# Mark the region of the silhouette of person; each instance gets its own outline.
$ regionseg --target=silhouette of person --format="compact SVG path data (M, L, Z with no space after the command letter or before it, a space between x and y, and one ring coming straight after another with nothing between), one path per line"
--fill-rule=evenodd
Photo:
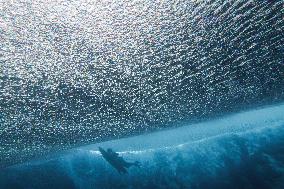
M120 157L118 153L113 151L112 149L108 148L106 151L100 147L99 146L99 150L103 156L105 160L109 163L120 173L127 173L127 168L131 167L132 166L140 167L141 163L137 161L133 162L129 162L125 161L122 157Z

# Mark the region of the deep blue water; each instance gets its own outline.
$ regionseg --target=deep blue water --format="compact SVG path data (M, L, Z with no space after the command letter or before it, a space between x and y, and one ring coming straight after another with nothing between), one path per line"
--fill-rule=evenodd
M284 25L284 0L115 0L0 0L0 189L140 189L284 189L284 184ZM115 149L126 161L141 161L141 168L131 167L128 174L120 174L104 160L98 151L98 146Z
M12 167L1 171L0 178L0 189L33 189L66 188L95 189L144 188L157 189L164 188L175 189L179 188L194 189L228 189L232 188L239 189L279 189L284 188L284 104L236 114L219 119L150 134L96 144L75 149L46 160L40 160ZM120 174L104 160L97 150L97 146L111 147L119 152L122 157L129 161L139 160L142 164L141 168L131 167L128 174Z

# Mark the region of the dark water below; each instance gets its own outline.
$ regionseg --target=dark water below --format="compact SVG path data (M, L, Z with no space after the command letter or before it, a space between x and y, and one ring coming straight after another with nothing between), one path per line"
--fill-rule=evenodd
M88 0L72 1L66 0L46 1L40 0L20 1L1 0L0 22L0 168L27 161L36 157L44 157L55 152L108 140L137 135L178 126L178 123L200 121L235 112L282 102L284 98L283 31L284 26L283 13L283 1L279 0L180 0L176 1L132 0L103 1Z
M12 167L1 171L0 178L0 189L57 189L67 188L97 189L143 188L158 189L163 188L176 189L180 188L193 189L228 189L232 188L239 189L267 189L271 188L280 189L284 188L284 116L284 106L280 105L233 115L220 119L198 124L156 133L101 143L72 150L49 160L41 160ZM119 152L122 157L129 161L139 160L142 164L141 168L131 167L128 174L120 174L104 160L97 150L97 146L111 147Z

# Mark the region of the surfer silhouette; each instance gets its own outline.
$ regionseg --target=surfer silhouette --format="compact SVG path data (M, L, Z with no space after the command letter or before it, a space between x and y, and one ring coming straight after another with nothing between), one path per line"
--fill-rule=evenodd
M102 149L104 148L99 147L99 150L105 160L115 168L119 173L123 173L126 174L128 173L127 169L132 166L140 167L140 162L137 161L133 162L129 162L125 161L122 157L120 157L118 153L114 152L113 150L109 148L106 150Z

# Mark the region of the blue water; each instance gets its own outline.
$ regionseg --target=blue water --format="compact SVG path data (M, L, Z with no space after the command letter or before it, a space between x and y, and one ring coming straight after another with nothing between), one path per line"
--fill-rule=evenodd
M72 0L0 0L0 189L137 189L141 188L152 189L284 189L284 184L284 45L283 0L162 0ZM141 161L141 168L131 167L128 174L119 174L99 153L98 146L115 149L125 160L132 162Z
M0 188L6 189L20 188L24 189L51 188L69 188L92 189L97 188L101 189L114 188L174 188L219 188L255 188L259 189L276 188L280 189L284 187L284 105L277 105L235 114L218 119L159 132L86 146L74 149L46 160L39 160L11 167L1 172L0 177ZM129 169L129 174L121 175L103 159L97 150L97 146L110 147L119 152L122 157L129 161L139 160L142 164L141 168L133 167Z

